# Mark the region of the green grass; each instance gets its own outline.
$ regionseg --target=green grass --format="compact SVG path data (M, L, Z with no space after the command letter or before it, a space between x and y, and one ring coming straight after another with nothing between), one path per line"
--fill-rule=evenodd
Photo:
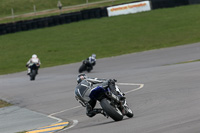
M29 12L33 12L33 5L36 5L37 11L39 11L48 9L57 8L57 4L58 0L1 0L0 5L0 16L7 15L11 15L11 9L12 7L17 14ZM80 4L86 3L86 0L61 0L62 5L65 6L70 6ZM92 2L101 1L103 0L89 0L89 2Z
M0 5L0 17L11 16L11 10L13 7L15 15L20 14L33 12L34 11L33 6L34 5L36 6L36 10L39 11L50 9L54 9L58 8L57 6L58 0L1 0ZM60 0L62 4L63 7L73 6L75 5L86 4L86 0ZM136 0L116 0L116 1L112 3L120 3L134 1ZM105 0L88 0L89 3L104 1L107 1Z
M114 5L122 3L126 3L136 1L138 0L112 0L114 1L106 0L88 0L88 1L90 5L84 6L77 9L70 8L70 11L69 8L71 6L79 5L81 4L85 4L86 2L86 0L61 0L63 7L63 10L61 12L49 12L46 14L41 15L39 12L42 11L50 9L57 10L58 10L57 5L57 0L44 0L40 1L36 0L2 0L4 1L0 3L0 23L7 23L19 21L24 20L28 20L38 18L46 17L55 15L59 15L61 13L66 13L78 11L86 9L94 8L98 7L102 7ZM20 15L27 13L34 13L33 9L33 5L36 5L37 13L31 16L27 16L25 17ZM11 16L11 8L15 9L14 10L14 14L15 14L14 20ZM105 2L103 3L90 4L95 2ZM69 10L64 10L67 6L67 9ZM4 18L6 17L10 16L9 17L11 18ZM15 16L17 15L19 15L20 16ZM22 6L25 5L27 6Z
M174 46L198 42L200 42L200 5L194 5L190 6L184 6L175 8L161 9L148 12L119 16L106 18L87 20L58 26L54 27L29 31L0 36L0 74L4 74L23 71L26 71L25 64L34 52L40 57L42 63L42 67L47 67L76 62L78 62L84 59L93 53L97 53L97 58L107 57L148 50Z
M0 99L0 108L8 106L12 105L11 104L7 102Z

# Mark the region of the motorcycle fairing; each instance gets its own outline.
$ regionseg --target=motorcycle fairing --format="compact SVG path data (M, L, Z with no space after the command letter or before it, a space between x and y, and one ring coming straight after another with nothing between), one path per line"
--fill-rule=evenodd
M98 86L96 87L95 88L91 90L89 97L92 99L99 100L102 95L103 94L107 91L103 88L104 87Z

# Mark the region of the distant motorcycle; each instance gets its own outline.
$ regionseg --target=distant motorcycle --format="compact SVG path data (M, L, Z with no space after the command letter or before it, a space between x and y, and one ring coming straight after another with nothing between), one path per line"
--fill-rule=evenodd
M79 69L79 73L82 73L84 71L90 72L93 68L93 65L91 64L90 63L88 60L84 60L82 63L82 64Z
M106 88L98 87L94 89L93 89L90 94L89 97L95 99L99 101L102 108L106 114L106 115L110 117L115 121L120 121L122 120L124 116L126 116L130 118L134 115L132 111L129 107L126 101L126 99L120 100L117 96L113 94L109 88L109 87L105 89ZM85 89L83 88L79 88L76 92L75 90L76 97L75 95L77 102L78 100L80 104L81 103L82 106L86 107L87 102L86 104L84 101L84 97L82 97L82 93L86 93L80 91ZM81 87L83 87L87 86L88 82L81 82L82 84L86 84ZM117 85L115 85L116 89L119 89Z
M30 75L30 80L35 80L35 78L38 73L38 69L40 66L38 64L34 63L30 66L29 66L31 70L30 74L29 77Z

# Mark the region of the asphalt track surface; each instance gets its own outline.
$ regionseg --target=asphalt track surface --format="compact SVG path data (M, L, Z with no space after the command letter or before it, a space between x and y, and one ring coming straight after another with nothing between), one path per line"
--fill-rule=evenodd
M124 55L115 57L100 59L97 60L97 64L92 72L87 74L89 77L110 78L114 78L118 80L118 83L130 83L118 85L122 91L126 92L127 101L133 111L135 116L131 118L124 117L124 120L119 122L115 122L110 118L106 118L100 115L90 118L85 115L85 109L78 104L74 97L74 89L76 85L76 78L81 62L77 63L48 68L39 69L39 74L36 78L36 81L30 81L25 72L0 76L0 97L14 103L17 107L48 116L47 122L41 123L42 124L52 123L61 120L71 122L71 128L67 128L59 133L103 133L101 132L110 133L186 133L200 133L200 62L194 62L179 64L175 64L181 62L200 59L200 43L193 44L156 50ZM73 124L73 120L78 123ZM33 123L31 128L35 128ZM0 120L0 125L2 124L2 120ZM26 129L26 123L23 130Z

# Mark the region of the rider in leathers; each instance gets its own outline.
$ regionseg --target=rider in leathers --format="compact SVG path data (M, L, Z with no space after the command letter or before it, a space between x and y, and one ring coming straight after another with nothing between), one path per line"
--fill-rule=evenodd
M91 70L94 68L92 67L96 65L96 54L93 54L85 60L86 62L86 67L87 65L90 69Z
M87 59L92 66L95 66L96 64L96 54L92 54L91 56L87 58Z
M27 63L26 62L26 67L28 67L27 75L30 75L31 69L31 67L34 63L37 64L38 68L39 68L41 64L40 60L35 53L34 55L33 53L32 58L31 57ZM38 71L37 70L37 72L38 72Z
M87 116L92 117L99 113L104 114L102 115L106 116L106 114L102 109L98 108L94 108L96 104L97 101L95 99L91 99L89 96L91 92L91 90L97 87L101 87L105 88L109 87L112 92L117 96L120 98L118 99L122 99L126 98L122 95L124 95L118 88L116 91L115 84L116 80L114 79L105 80L107 79L88 78L85 74L79 74L77 80L78 83L75 90L75 96L78 101L82 104L82 106L86 107L86 112Z

